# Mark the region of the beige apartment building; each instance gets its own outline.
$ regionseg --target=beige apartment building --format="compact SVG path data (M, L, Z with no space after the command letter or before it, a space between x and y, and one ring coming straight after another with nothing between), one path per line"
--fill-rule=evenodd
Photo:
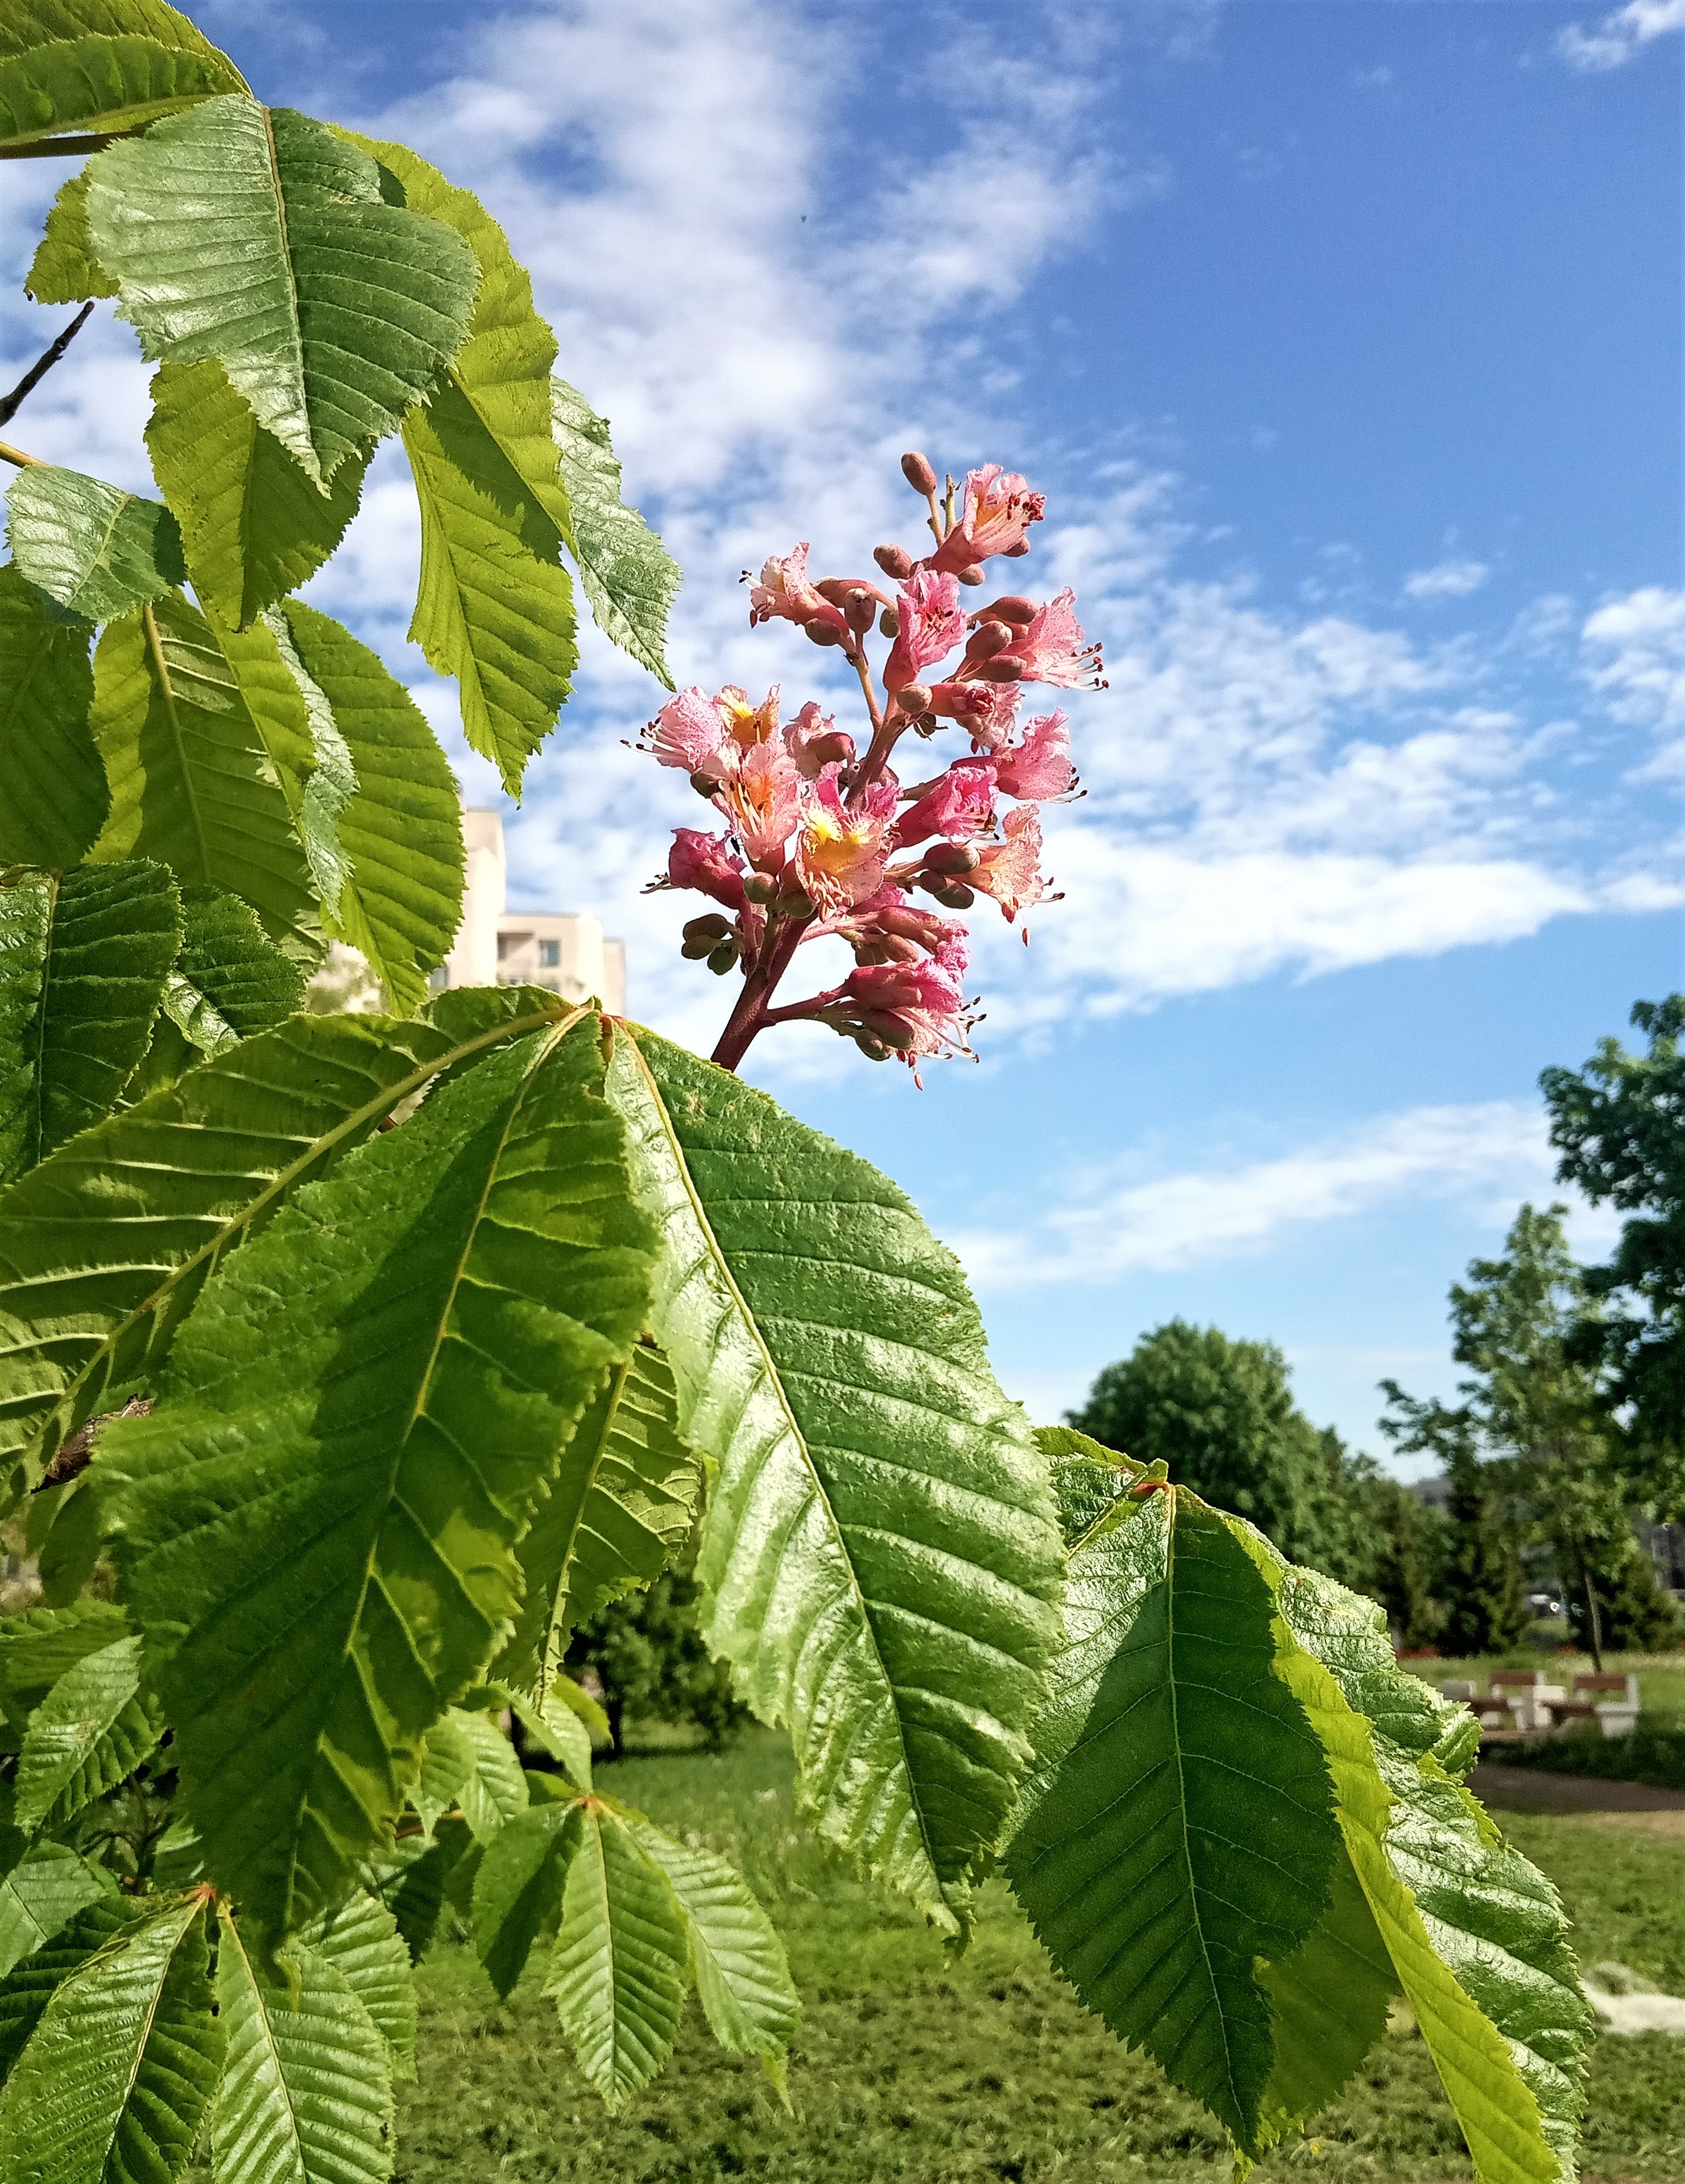
M626 950L623 939L607 938L598 920L587 915L554 911L511 911L507 906L507 863L501 814L495 810L465 808L463 816L466 867L462 922L437 983L449 986L503 983L531 983L576 1001L595 998L612 1014L624 1013L626 1004Z

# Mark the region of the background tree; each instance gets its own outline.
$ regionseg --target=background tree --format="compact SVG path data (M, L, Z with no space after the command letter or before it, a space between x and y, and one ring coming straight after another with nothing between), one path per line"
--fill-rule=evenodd
M1634 1056L1610 1037L1582 1069L1547 1068L1539 1079L1551 1120L1551 1141L1561 1156L1558 1178L1630 1213L1612 1261L1584 1274L1587 1305L1571 1331L1570 1351L1577 1360L1601 1370L1600 1402L1616 1420L1627 1455L1664 1516L1685 1518L1685 1059L1679 1048L1685 1022L1685 994L1674 994L1660 1003L1639 1002L1631 1020L1649 1036L1649 1054Z
M1451 1481L1434 1584L1441 1621L1439 1641L1445 1652L1458 1656L1508 1652L1526 1636L1531 1619L1527 1601L1517 1529L1493 1467L1480 1461L1475 1421L1467 1406L1451 1407L1435 1399L1412 1399L1393 1379L1380 1384L1389 1406L1381 1426L1401 1455L1431 1454Z
M1367 1565L1350 1507L1345 1468L1350 1461L1337 1435L1320 1434L1293 1401L1285 1357L1273 1344L1229 1338L1215 1327L1199 1329L1178 1318L1143 1336L1129 1357L1100 1371L1082 1409L1069 1414L1070 1424L1095 1440L1148 1465L1164 1461L1172 1478L1214 1503L1251 1520L1283 1553L1349 1582L1362 1583Z
M731 1730L750 1719L749 1709L733 1696L727 1664L712 1657L698 1628L699 1591L688 1557L685 1564L664 1572L647 1590L608 1602L581 1624L575 1631L566 1659L567 1672L576 1679L595 1675L616 1751L621 1750L626 1720L694 1725L711 1748L718 1749Z

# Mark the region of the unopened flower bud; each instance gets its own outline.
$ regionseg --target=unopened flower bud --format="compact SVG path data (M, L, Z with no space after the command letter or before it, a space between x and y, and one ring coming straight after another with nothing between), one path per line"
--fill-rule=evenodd
M763 905L770 902L777 894L778 882L773 875L752 871L744 876L742 883L745 897L749 902Z
M1023 663L1016 660L996 656L984 660L973 670L976 679L1004 683L1019 681L1023 677Z
M715 912L701 915L687 921L682 928L682 936L687 942L706 940L710 946L716 945L732 931L730 921L721 914Z
M887 638L893 639L900 634L900 616L894 608L885 607L879 618L878 627L881 633Z
M933 467L923 454L914 451L903 454L901 465L904 476L914 489L922 494L928 495L935 492L937 481Z
M703 961L712 954L720 943L709 939L686 939L681 944L681 956L684 960L691 961Z
M690 784L697 794L711 800L718 792L721 785L718 777L704 771L698 770L689 776Z
M975 869L980 862L980 855L976 848L965 844L938 842L927 850L924 860L926 866L932 872L951 875L961 874Z
M806 755L820 767L833 763L846 766L852 763L856 755L854 739L847 732L832 730L814 738L806 747Z
M896 694L895 702L904 715L911 719L928 710L931 703L931 693L928 686L915 682L903 686Z
M855 587L853 580L834 577L820 580L814 588L819 595L839 609L844 606L848 598Z
M804 894L793 890L778 899L776 907L782 916L793 918L804 918L811 916L814 907L813 901Z
M737 958L737 941L733 939L720 943L706 958L709 968L717 975L725 975L735 967Z
M972 889L955 879L948 885L931 890L936 900L947 908L961 911L971 908L976 898Z
M891 1050L883 1041L868 1034L855 1034L855 1044L865 1057L875 1061L885 1061L891 1058Z
M1027 537L1002 549L1002 558L1021 558L1030 552L1030 542Z
M1034 618L1036 609L1032 601L1020 596L1008 595L994 601L980 612L989 618L1002 621L1020 627L1026 627Z
M914 559L904 547L892 543L882 543L874 549L873 558L885 573L898 582L904 581L912 575L915 566Z
M980 565L973 565L956 571L959 582L966 586L976 587L982 585L986 580L985 572Z
M916 1034L913 1028L891 1012L869 1009L862 1013L862 1027L884 1045L897 1050L909 1049L915 1044Z
M842 642L842 633L831 623L814 620L805 625L805 632L810 641L821 647L837 645Z
M980 622L973 632L967 648L969 658L975 663L991 657L1012 641L1015 632L1006 621L992 617Z
M871 628L876 611L876 603L869 591L860 588L851 592L844 603L843 610L850 628L858 634L863 634Z

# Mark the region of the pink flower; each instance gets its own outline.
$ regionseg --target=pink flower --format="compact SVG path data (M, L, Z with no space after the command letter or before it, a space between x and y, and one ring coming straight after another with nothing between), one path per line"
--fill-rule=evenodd
M853 1003L860 1029L887 1044L911 1067L921 1058L946 1052L970 1053L967 1039L970 1019L962 1014L965 1000L962 982L967 963L963 941L945 945L937 957L919 962L858 966L840 989L845 1005Z
M752 705L746 693L740 686L725 685L714 702L723 727L737 745L742 749L765 742L776 734L779 725L781 685L774 685L759 705Z
M700 891L733 911L742 911L746 901L742 878L743 861L732 853L728 836L710 836L695 829L676 828L668 861L668 883L672 888Z
M887 881L874 895L835 920L828 922L822 930L848 940L862 963L915 961L920 951L934 954L945 945L965 942L965 927L956 921L943 917L934 910L915 904L901 888Z
M1027 803L1015 805L1005 816L1003 841L982 848L978 866L964 875L964 885L997 900L1009 923L1019 911L1039 902L1046 894L1046 883L1038 869L1043 838L1037 805Z
M815 621L825 623L846 634L848 625L841 610L821 597L807 577L808 542L800 542L787 557L769 557L751 591L750 627L777 618L786 618L803 627Z
M784 848L799 821L801 777L782 744L764 743L749 746L737 771L714 801L728 819L743 852L758 869L779 870L784 863Z
M1100 644L1085 644L1083 632L1075 616L1075 593L1068 587L1038 611L1021 636L1003 648L997 658L1017 661L1022 666L1022 679L1069 688L1101 688Z
M1070 763L1067 716L1062 709L1029 722L1020 741L998 752L993 763L995 778L1002 792L1015 800L1044 801L1068 796L1078 778Z
M854 739L845 732L837 731L834 716L822 714L817 702L809 701L783 731L783 742L799 773L807 780L815 780L827 763L853 764L855 755Z
M901 815L894 832L897 848L909 847L936 834L951 842L965 842L987 829L993 819L993 767L987 762L963 759L954 765Z
M1029 524L1043 517L1045 496L1031 490L1022 475L1005 472L999 465L991 464L967 474L961 510L954 528L938 549L929 565L937 570L955 571L1020 546L1026 538Z
M899 631L883 668L885 688L893 692L920 679L921 670L945 657L965 638L965 617L959 604L959 587L956 577L926 568L919 570L899 590Z
M869 788L860 807L850 810L838 792L835 766L826 768L804 797L796 854L797 867L804 891L823 914L832 916L874 895L882 883L891 822L898 800L898 786L888 773Z
M993 751L1006 740L1010 733L1021 694L1019 684L982 682L946 682L932 686L932 710L940 716L952 718L969 731L975 747L982 752Z
M671 698L642 731L640 743L663 766L693 772L704 772L721 778L735 765L736 751L726 749L727 731L716 703L694 686Z

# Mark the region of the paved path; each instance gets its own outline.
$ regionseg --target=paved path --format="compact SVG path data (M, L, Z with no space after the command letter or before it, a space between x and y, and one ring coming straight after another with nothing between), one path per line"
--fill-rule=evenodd
M1483 1802L1498 1810L1543 1814L1685 1814L1685 1792L1633 1783L1555 1774L1539 1769L1516 1767L1493 1761L1481 1761L1469 1779L1469 1786Z

